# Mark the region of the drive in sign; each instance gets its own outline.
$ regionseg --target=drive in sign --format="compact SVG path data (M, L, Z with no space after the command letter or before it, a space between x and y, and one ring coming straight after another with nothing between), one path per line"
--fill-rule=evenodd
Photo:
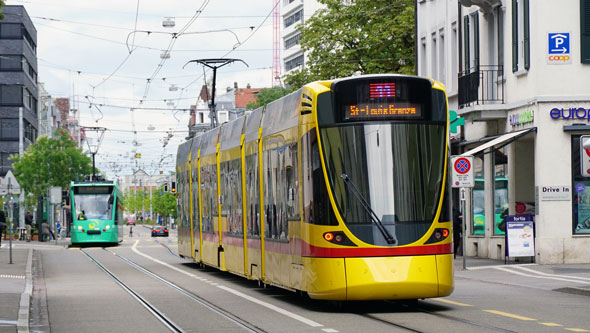
M474 187L473 164L473 156L452 156L451 159L452 183L452 187Z

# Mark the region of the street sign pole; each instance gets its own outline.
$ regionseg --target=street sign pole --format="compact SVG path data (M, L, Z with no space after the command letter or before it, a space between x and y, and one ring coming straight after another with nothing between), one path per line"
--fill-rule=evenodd
M461 246L463 257L463 270L466 270L466 258L465 251L466 231L466 227L465 216L466 218L465 209L465 203L466 187L461 187L460 190L461 215L463 216L462 220L462 224L461 228L462 232L462 242Z
M11 187L11 183L9 178L8 180L8 192L10 196L10 205L9 209L10 209L9 219L10 223L10 227L8 232L9 236L9 264L13 264L12 255L12 239L13 235L12 234L13 228L14 222L13 224L12 203L12 196L10 193Z
M461 226L462 235L461 240L461 247L463 258L463 270L466 270L466 245L465 247L466 239L466 202L467 188L472 189L474 186L473 156L467 155L451 156L452 188L460 188L460 213L462 217Z

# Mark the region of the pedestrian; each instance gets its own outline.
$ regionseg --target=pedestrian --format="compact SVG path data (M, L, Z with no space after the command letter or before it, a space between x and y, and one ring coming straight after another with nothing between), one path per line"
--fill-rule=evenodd
M52 236L54 240L55 238L55 236L51 230L48 223L44 220L42 224L41 225L41 233L42 241L45 242L50 240L50 236Z
M1 243L2 237L7 227L6 221L5 214L3 210L0 210L0 245Z
M30 211L27 211L25 218L25 227L26 233L25 237L27 242L30 242L32 235L31 233L32 231L33 217Z
M129 236L132 237L133 237L133 228L134 227L130 226Z
M455 259L459 248L462 232L462 223L463 215L462 217L460 210L455 207L453 207L453 237L454 253L454 257Z

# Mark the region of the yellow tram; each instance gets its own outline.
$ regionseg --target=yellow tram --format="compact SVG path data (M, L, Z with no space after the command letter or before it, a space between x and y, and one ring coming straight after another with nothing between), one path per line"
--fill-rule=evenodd
M295 92L237 119L209 131L180 145L177 156L177 179L179 198L179 254L199 263L265 283L308 294L311 298L337 301L352 300L412 299L448 296L453 290L452 226L450 212L448 109L443 85L430 79L399 75L368 75L307 84Z

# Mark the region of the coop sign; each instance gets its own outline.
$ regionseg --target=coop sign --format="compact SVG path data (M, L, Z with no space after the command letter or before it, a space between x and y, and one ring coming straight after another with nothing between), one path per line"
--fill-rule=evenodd
M569 108L555 108L551 109L550 113L550 117L555 120L562 119L581 120L585 120L590 123L590 108L578 107L571 107Z
M521 125L535 121L534 120L534 111L532 110L528 110L515 114L510 115L509 119L511 127L512 126L516 126Z

